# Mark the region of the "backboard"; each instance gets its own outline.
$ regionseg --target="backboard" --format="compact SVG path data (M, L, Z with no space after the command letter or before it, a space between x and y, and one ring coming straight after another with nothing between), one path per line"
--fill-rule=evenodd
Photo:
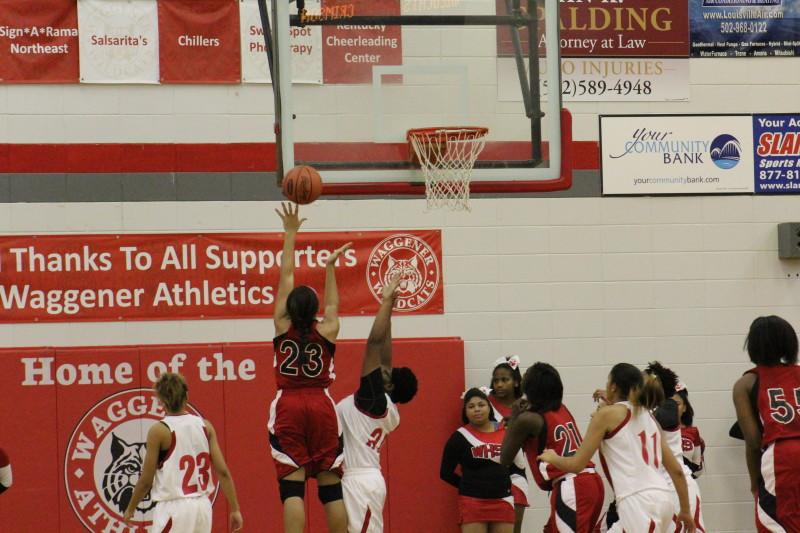
M273 37L273 76L276 99L276 130L280 176L298 163L314 166L322 174L327 194L418 194L423 191L423 174L412 160L406 136L409 129L442 126L476 126L489 128L486 145L472 173L472 192L515 192L566 189L572 184L569 160L571 125L568 114L561 111L560 91L547 95L547 87L560 87L558 0L299 0L271 0Z

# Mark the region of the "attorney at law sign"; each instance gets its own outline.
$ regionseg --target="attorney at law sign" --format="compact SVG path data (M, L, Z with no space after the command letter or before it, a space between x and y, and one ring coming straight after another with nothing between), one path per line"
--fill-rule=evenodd
M602 185L603 195L753 193L753 171L752 120L749 115L674 115L668 116L652 115L630 116L600 116Z

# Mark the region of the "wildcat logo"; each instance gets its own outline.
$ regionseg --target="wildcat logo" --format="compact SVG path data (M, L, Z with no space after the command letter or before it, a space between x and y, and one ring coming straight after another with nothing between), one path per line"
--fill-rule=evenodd
M65 483L67 495L73 510L85 527L91 531L115 531L129 533L145 533L152 521L152 511L155 505L148 494L138 505L132 524L126 525L122 519L140 474L146 451L146 436L151 425L165 416L165 412L151 389L133 389L116 393L100 401L86 412L75 428L67 446L65 461ZM194 414L201 415L191 405L187 409Z
M435 294L441 279L439 262L432 248L423 240L415 235L405 234L396 234L383 239L371 252L367 268L367 282L374 297L380 302L382 289L394 276L399 275L401 279L398 296L394 308L399 311L413 311L424 307Z

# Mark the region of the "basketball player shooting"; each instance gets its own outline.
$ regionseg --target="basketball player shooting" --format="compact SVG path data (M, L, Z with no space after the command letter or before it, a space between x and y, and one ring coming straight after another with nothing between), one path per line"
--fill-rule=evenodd
M349 533L381 533L383 529L383 509L386 493L386 485L380 469L380 449L387 435L399 426L399 412L396 404L409 402L417 392L417 380L410 368L392 368L391 329L391 315L401 279L397 275L383 288L381 304L368 338L363 362L359 390L339 402L337 409L343 428L345 470L342 482L344 501L347 511Z

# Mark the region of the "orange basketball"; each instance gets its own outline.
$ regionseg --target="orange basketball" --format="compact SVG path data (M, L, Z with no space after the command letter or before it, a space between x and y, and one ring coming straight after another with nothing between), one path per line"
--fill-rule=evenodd
M317 170L310 166L300 165L291 169L285 176L282 183L282 188L284 196L291 201L301 205L310 204L318 198L322 192L322 179Z

